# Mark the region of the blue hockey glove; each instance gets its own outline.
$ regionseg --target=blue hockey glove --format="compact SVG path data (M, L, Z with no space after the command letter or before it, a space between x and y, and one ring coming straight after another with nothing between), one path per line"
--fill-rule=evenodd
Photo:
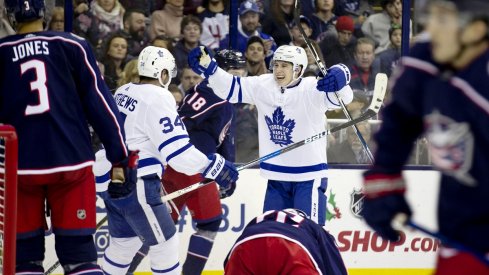
M351 75L348 67L341 63L335 65L331 67L327 70L327 75L324 77L318 80L316 89L327 93L341 90L344 86L348 85L350 81Z
M234 192L236 188L236 182L232 182L229 186L225 188L223 187L219 187L220 200L231 196Z
M210 75L214 74L217 69L217 64L215 60L211 57L210 52L205 46L201 46L193 49L189 52L188 57L188 63L192 70L207 79Z
M412 213L410 208L404 196L405 190L405 182L400 174L390 174L371 171L364 172L364 190L365 198L363 202L363 207L361 214L369 226L373 228L381 237L391 241L397 241L400 237L399 232L394 229L391 224L394 217L398 214L403 213L409 218Z
M110 176L111 180L108 187L108 193L110 197L114 199L118 198L125 197L131 193L135 186L137 181L137 172L139 156L138 153L140 151L130 151L129 156L119 163L113 164L112 168L110 172Z
M211 179L215 181L219 186L225 188L229 187L232 183L237 181L239 175L237 170L234 164L224 159L225 158L218 154L214 154L207 157L211 160L211 162L202 174L204 178Z

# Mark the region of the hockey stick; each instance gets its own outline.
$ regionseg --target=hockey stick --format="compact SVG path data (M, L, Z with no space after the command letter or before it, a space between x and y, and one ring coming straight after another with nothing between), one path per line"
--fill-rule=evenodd
M326 68L315 49L312 45L303 28L300 22L300 0L295 0L294 13L294 20L307 46L313 54L315 61L324 77L327 73ZM361 133L358 129L356 125L352 125L355 133L359 139L369 159L373 164L374 160L373 155L368 147L367 143ZM343 101L339 96L337 92L334 92L336 98L340 104L344 114L348 120L352 120L351 114L350 114Z
M411 228L419 231L425 233L425 234L438 239L444 244L451 248L453 248L459 251L465 252L470 254L478 259L486 265L489 266L489 255L485 256L485 255L470 248L458 242L453 240L438 232L432 231L422 226L407 218L406 214L399 214L395 216L392 222L392 227L399 231L403 226L407 226Z
M46 275L50 274L55 271L54 270L60 266L60 264L59 260L55 262L48 270L44 272L44 275ZM106 214L96 225L96 231L101 228L103 224L108 220L108 216Z
M312 136L266 155L237 167L237 170L240 171L254 165L292 150L336 132L342 129L349 127L373 117L377 114L383 102L383 101L387 86L387 75L379 73L376 76L374 94L371 103L366 112L357 118L350 120L347 122ZM173 199L189 192L193 191L206 185L213 181L209 180L205 180L194 184L161 197L166 201Z

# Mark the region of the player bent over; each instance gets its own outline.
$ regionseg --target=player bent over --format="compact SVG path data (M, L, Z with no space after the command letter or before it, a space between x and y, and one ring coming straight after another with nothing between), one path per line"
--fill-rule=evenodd
M167 89L172 77L176 75L177 70L174 58L168 50L163 48L148 46L141 51L138 60L138 70L140 77L140 83L131 83L121 86L116 92L114 96L124 121L124 129L126 130L128 147L132 150L139 150L138 180L135 185L123 185L109 184L108 196L105 201L108 215L110 240L102 261L102 269L107 274L125 274L134 256L142 245L150 246L149 255L153 274L180 274L178 239L175 226L161 197L161 179L164 164L168 164L177 171L191 175L201 173L203 178L213 179L221 186L226 187L237 180L238 174L233 164L227 161L220 155L216 153L206 156L189 143L189 136L182 121L175 108L176 103L172 95Z
M97 254L92 235L95 231L96 218L95 187L92 166L94 158L91 146L88 122L99 136L107 151L107 158L121 168L126 165L127 152L120 116L113 98L102 79L93 54L87 42L79 37L68 33L43 31L43 16L46 8L43 0L6 0L5 6L11 22L17 30L17 34L0 39L0 123L12 124L16 129L19 142L18 179L17 241L16 274L43 274L45 243L44 233L46 229L46 203L50 209L52 229L55 236L55 251L65 274L103 274L97 263Z
M188 131L191 143L200 151L207 155L217 153L221 154L226 160L235 162L235 154L234 136L232 129L234 107L228 102L216 96L208 85L209 81L205 80L189 89L178 111ZM176 224L182 209L186 206L196 224L197 230L190 238L187 255L183 268L183 274L189 275L202 273L213 246L213 242L216 236L222 220L222 208L220 200L232 195L236 187L236 183L232 182L228 188L220 187L218 191L215 183L211 183L203 187L174 199L169 203L173 207L171 215ZM200 174L189 176L179 172L168 166L164 173L163 184L166 193L171 193L203 180ZM223 50L216 53L216 59L219 65L230 73L241 76L245 74L246 63L242 54L237 51ZM148 250L143 247L136 256L127 274L133 273Z
M222 70L208 54L208 50L203 47L194 48L189 54L188 61L193 70L207 78L209 85L218 96L232 103L247 103L256 105L258 114L259 141L260 157L316 134L324 131L326 122L325 111L341 107L332 92L336 91L346 104L352 101L353 93L348 84L350 77L347 67L341 64L331 67L327 75L318 81L313 77L302 77L307 65L307 58L304 48L286 45L278 47L272 59L273 67L273 74L264 74L259 76L245 77L234 76ZM260 174L269 180L264 203L264 211L291 208L300 209L309 214L313 220L322 225L325 223L327 178L326 141L320 140L260 163Z
M347 272L337 246L333 237L319 225L308 218L302 211L295 209L285 209L280 211L272 210L268 211L249 222L229 252L224 262L225 274L241 275L264 274L270 275L287 274L323 274L346 275Z
M416 44L411 48L409 56L403 58L392 89L392 100L383 110L383 122L379 131L375 136L377 147L374 167L364 174L365 197L362 214L368 224L381 236L392 241L398 240L399 233L391 227L391 221L399 213L411 217L411 210L404 196L406 188L401 172L415 140L424 133L428 139L433 165L442 172L438 208L438 225L440 234L485 258L485 262L466 251L458 251L443 243L439 250L436 275L472 274L489 275L489 205L486 201L489 197L489 127L489 0L438 0L428 2L429 15L426 28L430 38Z

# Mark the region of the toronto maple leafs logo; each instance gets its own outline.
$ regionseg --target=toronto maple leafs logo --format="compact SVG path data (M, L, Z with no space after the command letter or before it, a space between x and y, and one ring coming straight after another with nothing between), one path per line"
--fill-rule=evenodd
M293 143L291 135L295 126L295 120L291 119L286 120L281 107L279 107L272 113L272 118L265 116L265 120L267 124L270 134L270 138L272 142L281 146L285 146L289 144Z

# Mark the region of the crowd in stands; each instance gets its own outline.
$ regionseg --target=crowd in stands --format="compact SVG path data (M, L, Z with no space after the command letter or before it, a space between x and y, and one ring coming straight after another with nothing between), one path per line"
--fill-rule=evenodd
M172 80L171 91L180 102L187 90L202 79L187 66L187 54L196 46L203 45L213 50L229 48L229 0L73 0L73 33L87 39L97 54L97 59L107 85L113 91L122 84L137 80L137 66L135 60L145 46L152 45L166 48L175 56L179 75ZM390 76L400 56L402 0L301 0L302 8L300 22L320 58L327 67L339 63L344 63L349 67L352 77L350 85L354 91L354 102L347 106L354 118L369 105L373 90L375 75L381 71ZM278 46L289 44L304 47L308 55L308 66L305 76L316 76L319 72L314 56L305 43L293 19L295 0L240 0L238 23L237 49L246 56L248 75L260 75L268 72L269 64L274 51ZM259 156L256 135L256 109L239 103L236 107L236 143L238 147L237 162L246 162ZM47 13L46 30L62 31L64 20L64 0L47 0ZM4 14L0 19L0 36L14 34ZM344 118L341 111L327 114L329 118Z

